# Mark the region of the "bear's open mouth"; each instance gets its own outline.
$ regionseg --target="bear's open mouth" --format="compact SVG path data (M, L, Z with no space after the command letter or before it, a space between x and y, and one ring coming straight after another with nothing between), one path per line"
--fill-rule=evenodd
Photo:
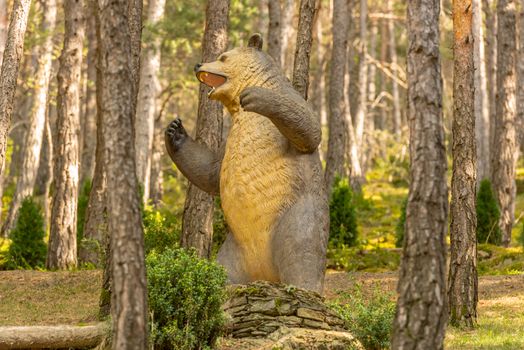
M196 74L197 79L202 83L214 89L222 85L227 81L226 77L221 75L205 71L197 71Z

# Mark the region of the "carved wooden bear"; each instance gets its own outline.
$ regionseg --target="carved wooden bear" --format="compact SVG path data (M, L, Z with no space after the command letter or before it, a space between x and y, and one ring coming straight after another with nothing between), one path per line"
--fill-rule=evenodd
M329 219L327 198L324 188L322 170L317 149L321 139L321 129L317 117L304 99L295 91L286 77L270 56L261 51L262 39L258 33L251 37L247 48L236 48L221 55L216 61L197 65L195 69L198 79L212 88L208 97L223 102L232 116L232 125L225 146L216 154L189 137L179 119L173 121L166 130L165 139L168 152L180 171L194 184L208 193L219 194L227 223L231 231L218 254L218 260L227 270L230 283L246 283L257 280L280 282L322 292L324 276Z

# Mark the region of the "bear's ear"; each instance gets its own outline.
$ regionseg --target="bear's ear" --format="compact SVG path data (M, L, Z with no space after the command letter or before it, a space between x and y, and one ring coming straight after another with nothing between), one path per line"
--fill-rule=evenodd
M263 39L261 35L262 34L256 33L249 38L248 45L248 47L252 47L258 49L258 50L262 50L263 43Z

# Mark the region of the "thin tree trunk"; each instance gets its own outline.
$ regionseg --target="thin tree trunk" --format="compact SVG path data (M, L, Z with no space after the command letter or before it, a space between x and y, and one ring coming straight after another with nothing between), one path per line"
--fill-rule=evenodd
M5 165L5 160L7 145L7 138L11 122L14 99L17 83L17 78L20 62L23 52L24 37L27 25L30 4L31 0L15 0L13 4L7 38L0 74L0 171L3 173Z
M367 93L368 67L366 58L367 54L367 0L360 0L360 51L359 74L358 85L359 83L359 99L356 113L355 124L356 142L359 149L362 150L363 146L364 132L367 114Z
M47 115L45 123L45 139L48 146L47 149L48 155L47 153L48 161L47 178L44 187L45 187L44 196L44 220L46 232L50 226L51 216L52 198L51 193L54 174L53 164L54 160L53 153L53 135L51 127L51 121L54 120L56 121L56 106L49 105L49 109Z
M268 12L269 16L268 37L268 53L275 61L277 65L281 65L282 53L281 51L282 47L281 42L282 42L281 11L280 0L268 0Z
M317 45L317 52L318 74L318 78L316 79L318 84L318 110L319 112L321 125L322 127L327 126L328 122L327 110L326 93L325 89L326 83L325 75L326 57L326 51L323 45L323 34L322 21L319 13L316 25Z
M294 59L293 74L292 85L307 101L308 97L309 77L309 66L312 43L313 20L315 16L316 7L315 0L300 0L299 20L297 34L296 47Z
M453 171L451 183L450 232L450 252L451 256L448 280L448 292L450 323L458 326L475 327L477 317L478 287L476 247L476 159L475 117L474 108L475 104L474 89L474 51L472 19L475 8L471 0L455 0L453 5L454 53L453 96L454 110L452 128L452 139Z
M88 42L86 62L87 60L87 73L86 71L87 82L83 119L83 133L81 149L80 187L87 181L93 179L95 166L97 124L96 120L97 116L96 96L96 78L97 72L96 68L97 52L96 23L94 11L95 7L92 0L88 0L86 6L86 10L88 14L87 19L86 27L87 44Z
M393 129L394 133L398 138L401 134L401 125L402 121L400 104L399 89L396 74L397 70L393 68L392 73L394 74L394 78L392 80L393 113ZM392 68L398 66L397 54L397 50L395 36L395 29L393 20L388 20L389 44L390 56ZM392 5L393 0L386 0L387 4L388 12L391 13L393 12Z
M7 0L0 0L0 68L2 64L3 55L6 42L7 38L8 22L8 15L7 11L8 7Z
M521 0L520 6L519 19L519 34L517 68L517 81L521 82L517 86L518 89L517 94L517 128L518 132L517 137L518 142L517 147L520 151L520 155L524 154L524 84L522 83L524 80L524 1Z
M6 221L2 229L4 234L12 229L16 221L18 210L24 198L32 194L36 179L39 163L43 137L47 104L47 100L52 61L52 51L53 47L52 42L53 36L49 34L54 32L57 9L56 0L47 0L43 6L43 20L39 29L43 33L47 33L45 39L41 45L37 47L38 67L35 75L34 100L33 107L29 117L28 131L25 144L22 160L22 167L18 178L16 190L12 200Z
M200 256L209 258L211 253L213 230L212 224L213 220L214 200L212 196L190 184L187 192L183 217L181 243L182 247L194 247ZM206 9L206 23L202 47L202 62L209 62L215 60L227 47L228 38L227 34L230 0L209 0ZM222 136L223 108L219 102L209 100L207 96L208 88L201 83L199 93L199 102L196 132L196 141L205 144L213 151L217 151L220 145Z
M488 92L486 82L486 74L484 33L482 19L482 5L481 0L472 0L473 16L473 24L475 79L474 85L475 87L475 119L477 147L477 166L478 170L477 185L482 179L489 178L490 174L490 134L489 105Z
M153 38L143 50L142 54L137 112L135 124L136 135L135 136L135 143L137 166L137 174L139 183L143 186L143 199L146 203L150 197L151 165L151 160L153 149L153 141L155 125L155 114L157 110L156 98L160 89L160 84L157 77L160 67L161 50L160 52L161 38L160 36L152 34ZM163 16L165 4L165 0L149 0L147 20L149 24L145 27L157 25Z
M113 328L112 342L115 349L144 349L148 348L147 323L147 294L145 270L143 231L136 171L133 128L137 99L141 28L141 3L118 0L110 2L99 0L98 5L100 20L100 41L102 61L103 86L102 90L103 132L108 152L105 161L107 173L109 229L111 236L111 304Z
M501 215L499 222L502 233L502 245L508 246L511 239L511 234L514 218L516 187L515 183L516 165L516 58L516 9L514 0L499 0L497 6L497 15L498 21L497 40L498 44L497 51L497 94L496 115L492 159L492 175L494 192L498 200Z
M324 178L327 193L330 193L336 176L344 177L345 173L345 162L346 128L344 114L346 110L344 95L344 82L346 67L347 55L348 11L347 0L334 0L332 16L332 21L333 43L330 72L329 93L329 125L328 148L326 159L326 166Z
M57 121L57 137L54 176L54 190L49 241L46 265L47 269L68 269L77 266L77 210L79 171L79 155L80 109L82 54L83 43L85 31L84 4L82 0L64 2L65 31L63 48L60 58L60 67L58 72Z
M486 76L487 94L489 113L489 129L490 159L490 163L493 156L491 152L494 150L493 144L494 140L494 133L496 117L496 102L497 80L497 21L497 15L493 5L495 1L483 0L483 9L485 16L485 20L486 34L485 38L486 48ZM490 164L490 172L488 175L490 179L493 171Z
M293 25L293 20L295 13L295 0L281 0L282 7L281 28L282 37L281 50L281 62L284 72L290 73L293 66L293 58L290 45L291 39L295 35L295 31Z
M152 155L151 160L151 171L150 194L150 200L154 206L158 206L162 200L163 192L163 181L162 162L162 158L163 152L165 148L164 143L164 130L162 120L162 114L159 114L155 119L155 127L154 134Z
M377 69L375 64L370 64L368 68L368 87L367 91L368 95L368 104L372 106L374 102L377 95L376 77ZM370 46L370 56L376 59L378 58L377 51L378 29L378 25L376 20L371 22L371 35L369 40ZM367 126L367 132L371 137L371 135L375 128L374 122L376 114L376 110L372 107L370 107Z
M442 83L439 50L439 24L440 0L408 1L407 13L408 48L407 52L408 90L408 118L410 134L410 183L405 230L403 253L397 290L399 294L392 338L392 349L442 349L447 319L445 270L446 266L446 248L445 239L447 227L447 208L446 159L442 112Z

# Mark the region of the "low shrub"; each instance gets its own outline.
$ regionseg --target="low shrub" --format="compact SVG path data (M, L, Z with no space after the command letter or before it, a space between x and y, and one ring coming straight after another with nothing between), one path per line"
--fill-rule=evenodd
M408 199L406 198L403 203L402 205L399 219L395 228L395 245L398 249L399 248L403 246L405 231L406 214L407 210L407 205Z
M357 226L356 213L353 193L351 188L347 179L341 179L337 177L334 184L329 207L330 213L330 228L329 241L331 245L336 247L345 246L355 246L357 243L357 235L358 237Z
M225 290L226 274L224 269L215 263L197 257L194 251L187 251L181 248L174 249L168 248L162 252L152 251L146 258L149 304L152 322L152 332L151 337L155 345L155 349L177 349L182 350L205 349L211 349L222 330L225 320L221 307L225 299Z
M346 328L358 339L367 350L381 350L390 348L390 340L396 305L392 300L393 294L383 293L377 285L370 295L363 295L361 286L357 284L352 291L343 294L343 303L339 300L331 304L332 309L340 315L344 319Z
M498 224L499 223L500 213L496 199L492 190L491 182L487 179L481 181L479 190L477 196L476 212L477 214L477 241L480 243L489 243L497 245L500 245L502 240L502 234Z
M33 201L32 197L27 197L23 200L19 210L18 217L15 227L10 234L11 243L6 258L5 268L10 269L21 269L43 268L45 264L47 249L44 239L45 235L44 220L40 207Z
M154 250L161 252L167 248L174 248L178 246L179 238L180 240L181 225L178 219L172 215L162 213L150 206L146 205L142 213L144 227L145 249L146 255L150 252Z

